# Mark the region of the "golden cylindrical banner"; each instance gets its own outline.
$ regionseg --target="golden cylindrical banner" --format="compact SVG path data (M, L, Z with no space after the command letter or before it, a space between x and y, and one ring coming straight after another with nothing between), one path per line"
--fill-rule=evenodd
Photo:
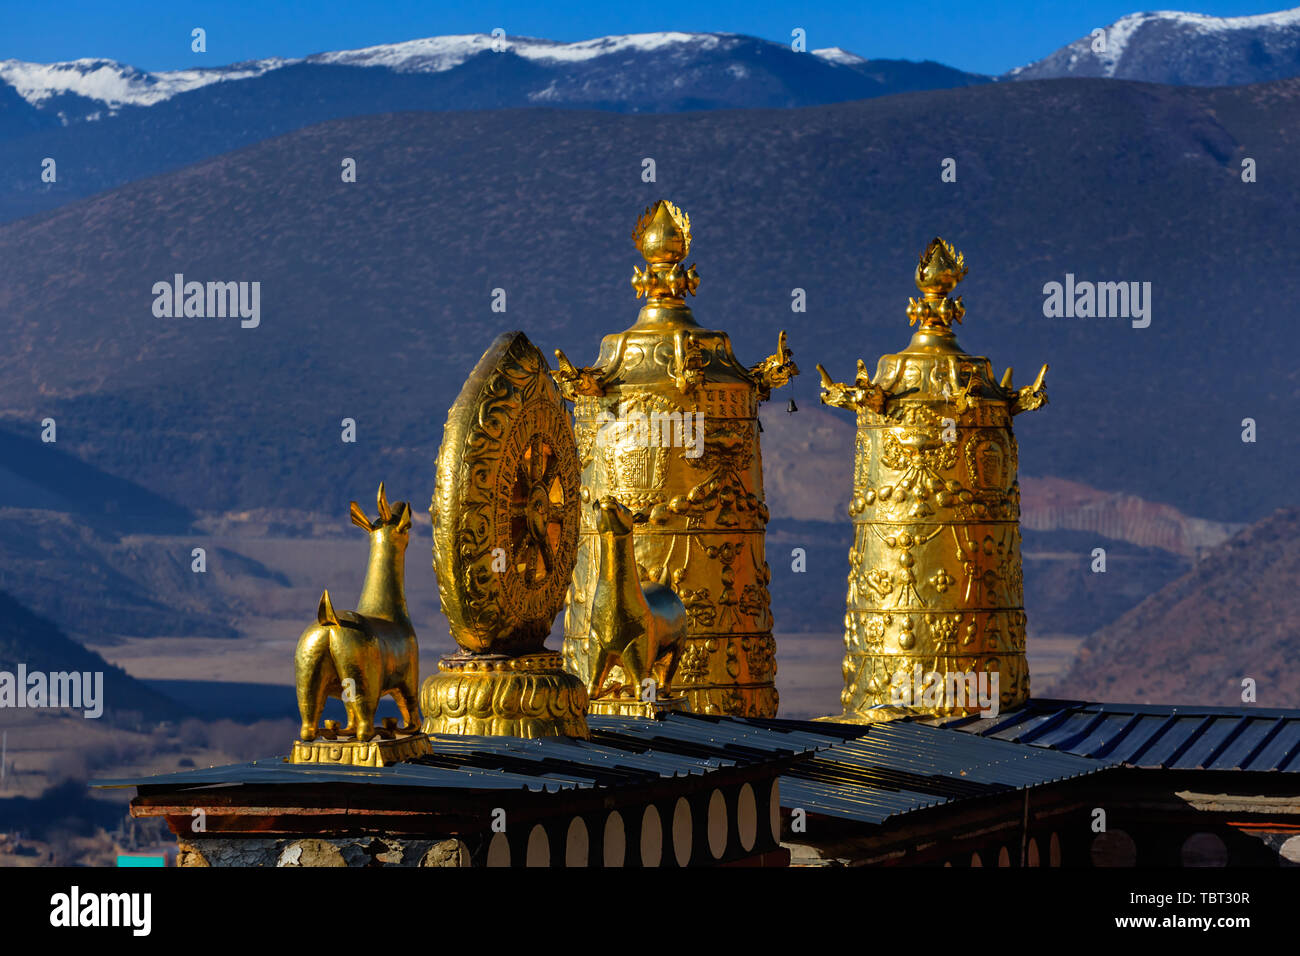
M1042 371L1033 385L1014 390L1009 368L1000 382L993 377L989 359L964 353L950 327L965 314L962 302L947 295L967 272L962 255L937 238L922 255L915 277L923 298L911 301L907 314L919 328L904 352L882 356L872 377L861 360L853 383L835 383L820 365L824 403L856 411L858 431L850 512L854 525L845 620L843 714L829 719L857 722L890 719L904 713L941 715L987 713L1020 705L1029 695L1019 518L1018 451L1011 416L1047 403Z
M639 514L632 542L641 580L670 587L684 605L689 626L670 691L698 713L773 717L777 711L776 664L763 536L769 513L764 505L758 417L758 404L797 372L782 332L776 355L749 369L736 360L727 333L701 328L684 302L699 284L694 267L682 267L690 246L690 220L673 205L662 200L643 214L633 235L648 265L633 276L633 287L648 299L631 329L604 337L596 365L579 370L560 353L556 382L575 405L574 420L582 474L582 510L577 561L565 611L565 667L589 684L595 655L591 637L591 609L599 578L601 547L593 504L608 495ZM639 689L625 688L624 694L593 698L592 713L645 713Z

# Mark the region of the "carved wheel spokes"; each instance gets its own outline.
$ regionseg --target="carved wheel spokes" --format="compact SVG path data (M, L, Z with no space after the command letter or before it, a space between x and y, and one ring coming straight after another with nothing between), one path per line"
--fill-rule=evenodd
M556 549L560 542L563 528L565 499L555 451L541 434L533 434L519 462L511 496L510 509L512 553L515 570L520 574L526 586L535 587L544 582L554 570Z

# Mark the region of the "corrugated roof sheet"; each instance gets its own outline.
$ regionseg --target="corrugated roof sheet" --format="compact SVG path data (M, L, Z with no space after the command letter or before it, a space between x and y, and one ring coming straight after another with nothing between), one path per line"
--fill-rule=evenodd
M250 784L364 783L395 786L463 789L524 789L537 792L640 784L659 779L707 774L724 767L757 765L790 758L838 743L839 737L817 735L798 728L764 727L731 719L672 713L663 721L590 716L591 741L552 737L535 739L475 736L432 736L433 755L383 768L352 768L318 764L287 764L281 756L220 767L188 770L155 776L96 781L98 787L182 788Z
M1000 740L964 735L910 720L870 725L850 725L770 720L744 722L767 727L785 726L837 740L834 744L793 765L780 779L782 806L877 825L897 815L960 800L1034 787L1099 771L1115 761L1076 756Z
M926 807L1048 784L1123 764L1146 767L1300 771L1300 711L1117 705L1034 699L1023 708L994 717L938 721L904 720L872 725L714 717L676 713L661 721L606 717L589 717L592 739L435 736L433 754L419 761L382 768L346 768L323 765L290 765L277 758L150 777L100 781L97 786L182 788L248 784L357 783L470 790L520 789L541 792L641 784L658 779L703 775L722 768L798 758L781 777L782 805L873 824Z
M1022 743L1081 756L1112 760L1142 768L1300 772L1300 710L1241 707L1202 707L1178 705L1132 705L1032 698L1024 707L989 718L975 717L925 723L986 738Z

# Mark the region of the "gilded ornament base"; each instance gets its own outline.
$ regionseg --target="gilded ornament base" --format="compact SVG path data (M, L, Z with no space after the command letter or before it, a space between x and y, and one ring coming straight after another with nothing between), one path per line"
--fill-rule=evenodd
M844 714L827 719L849 723L870 723L917 715L951 718L994 714L1020 707L1029 699L1030 675L1025 651L1004 649L989 653L947 657L931 653L923 657L888 653L862 654L850 652L844 659L845 687L840 696ZM1019 646L1024 647L1023 631L1018 639Z
M366 741L318 738L308 742L295 740L287 762L295 764L311 763L369 767L381 767L415 759L433 752L428 737L421 733L386 738L382 737Z
M829 715L812 719L818 722L829 722L856 725L861 725L888 722L910 716L917 716L917 712L905 708L886 705L882 705L862 712Z
M680 692L688 699L691 712L699 714L762 718L776 717L779 705L779 693L773 685L758 685L728 685L703 688L693 687L679 687Z
M632 717L647 719L663 719L671 712L691 712L687 699L681 696L651 700L611 697L597 699L589 701L589 713L597 715Z
M588 693L581 680L563 670L561 654L549 652L514 657L498 655L457 655L439 660L439 673L426 678L421 687L420 700L425 734L516 736L528 738L566 736L588 739L590 735L586 720Z

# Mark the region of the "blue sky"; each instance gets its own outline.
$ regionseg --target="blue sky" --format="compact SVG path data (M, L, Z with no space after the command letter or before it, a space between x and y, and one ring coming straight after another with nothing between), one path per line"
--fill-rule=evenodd
M809 49L837 45L863 56L935 60L973 72L998 73L1039 58L1092 30L1142 8L1133 2L998 0L974 3L827 0L809 6L766 0L656 4L623 1L603 4L570 0L507 0L472 4L406 0L320 0L313 2L234 0L215 2L113 0L0 0L0 57L42 62L102 56L151 70L217 65L270 56L296 57L327 50L347 49L440 34L486 33L499 26L509 33L570 41L611 34L669 30L738 32L787 43L795 26L807 31ZM1199 1L1193 6L1155 5L1221 16L1258 14L1282 8L1269 3ZM208 32L207 54L190 52L190 30L198 25Z

